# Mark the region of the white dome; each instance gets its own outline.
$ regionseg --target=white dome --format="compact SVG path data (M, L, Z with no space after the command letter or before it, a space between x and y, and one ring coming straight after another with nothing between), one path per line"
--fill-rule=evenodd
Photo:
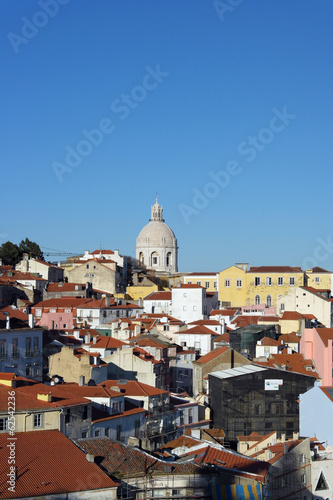
M178 249L177 244L177 240L171 228L164 222L163 215L163 209L156 199L156 203L151 208L151 218L148 224L144 226L140 232L136 242L136 258L149 269L152 269L158 272L167 273L177 272L178 268L177 261L177 253Z
M177 242L175 236L173 232L169 226L163 222L159 221L150 221L141 231L137 239L137 245L144 246L155 247L173 247Z

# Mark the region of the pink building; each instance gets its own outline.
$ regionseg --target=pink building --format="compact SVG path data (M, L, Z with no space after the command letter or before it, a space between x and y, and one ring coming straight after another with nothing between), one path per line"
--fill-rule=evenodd
M313 360L316 366L318 372L321 378L321 382L322 386L332 386L333 384L332 370L333 366L333 349L332 345L333 341L333 328L315 328L311 329L304 329L300 343L300 351L304 356L304 358Z
M92 299L87 299L72 297L63 297L59 298L49 299L35 304L32 308L32 313L34 314L36 326L39 326L50 329L72 329L76 325L77 311L76 309Z

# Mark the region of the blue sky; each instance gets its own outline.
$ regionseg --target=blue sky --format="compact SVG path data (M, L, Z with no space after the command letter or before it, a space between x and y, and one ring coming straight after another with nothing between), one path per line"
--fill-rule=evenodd
M330 0L282 2L251 0L199 1L151 0L98 1L76 0L2 0L1 5L1 116L2 214L0 228L0 243L10 240L16 243L26 237L45 247L77 253L102 247L119 250L121 254L134 255L136 237L149 218L156 191L163 206L166 223L174 230L179 246L179 267L181 271L218 271L238 262L248 262L254 265L317 265L333 271L333 234L331 222L332 178L332 25L333 5Z

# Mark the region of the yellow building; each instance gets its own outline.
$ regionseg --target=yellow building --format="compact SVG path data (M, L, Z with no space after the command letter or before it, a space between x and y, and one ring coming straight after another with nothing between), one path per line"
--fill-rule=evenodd
M247 304L246 299L246 290L247 264L236 264L222 271L218 275L218 297L221 307L240 307Z
M305 275L305 286L323 290L331 290L331 283L332 273L328 271L319 267L314 267L314 268L306 270Z
M207 291L214 292L218 291L218 273L213 273L215 272L210 273L198 272L197 273L193 272L183 276L183 284L195 284L204 287Z
M276 307L276 302L279 297L287 295L290 289L304 284L304 273L300 267L280 266L263 266L259 267L250 267L246 274L246 305L255 305L264 304L268 307Z

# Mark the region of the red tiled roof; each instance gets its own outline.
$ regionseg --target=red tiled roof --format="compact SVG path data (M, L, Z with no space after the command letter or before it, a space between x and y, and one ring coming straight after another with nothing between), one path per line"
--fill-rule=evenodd
M80 298L74 297L62 297L60 298L53 298L49 299L39 302L32 307L35 308L64 308L79 307L81 308L83 304L91 299Z
M92 252L91 251L91 255L108 254L114 254L114 252L110 250L106 249L104 250L96 250Z
M274 322L275 323L279 322L280 318L277 316L268 316L263 315L258 321L262 322L266 322L270 323Z
M317 266L315 267L309 270L313 271L311 272L313 273L324 273L331 274L331 272Z
M207 334L216 336L216 333L215 333L210 329L206 327L201 325L197 325L189 329L176 332L179 334L197 334L201 335L204 334L208 335Z
M319 378L319 376L315 369L315 367L312 360L304 360L303 354L297 353L290 354L282 353L280 354L270 354L270 357L265 361L256 361L256 364L268 367L285 369L292 372L301 373L301 374L317 378ZM311 370L307 370L306 367L311 367Z
M249 435L243 435L237 436L238 441L244 441L248 442L253 441L257 442L261 440L263 436L263 435L256 432L253 432Z
M13 309L12 307L8 306L1 309L0 310L0 320L4 320L7 318L6 317L19 319L23 321L28 321L29 317L29 316L18 309ZM9 314L4 314L7 313Z
M213 272L192 272L183 277L186 279L189 276L215 276L219 273Z
M259 267L253 267L248 270L247 273L303 273L301 267L280 266L261 266Z
M172 295L171 291L156 291L149 294L149 295L144 298L144 300L152 300L156 301L160 300L167 301L171 301L172 297Z
M222 309L220 310L214 309L210 312L210 316L220 315L225 316L231 316L235 315L238 310L239 309Z
M178 448L183 446L187 448L190 448L199 444L200 444L200 440L190 437L183 435L185 436L180 436L164 445L159 448L161 450Z
M263 337L259 342L261 343L256 345L267 346L279 346L281 345L280 341L278 341L269 337Z
M117 419L121 418L122 419L127 417L130 416L141 413L146 413L146 410L140 407L141 408L135 408L128 410L121 412L123 413L113 415L105 416L101 418L94 418L94 415L92 421L94 423L111 420L113 419Z
M285 344L292 343L298 343L300 342L300 338L301 337L297 336L296 332L292 332L288 334L282 334L279 338L280 342L282 342L282 340Z
M150 396L155 396L163 394L168 394L168 391L156 388L147 384L142 383L137 381L130 380L125 384L120 384L118 380L107 380L97 385L101 386L110 387L116 386L125 391L126 396L141 396L145 397Z
M223 347L216 349L201 357L196 361L193 363L205 364L218 357L218 356L223 354L228 351L229 347L227 346L223 346Z
M245 316L247 315L240 315L242 316L238 316L231 322L234 324L239 328L250 325L255 324L257 324L259 319L261 320L263 316L257 316L251 315Z
M304 319L303 313L302 315L301 313L294 311L285 311L281 319L284 320L297 320Z
M211 320L205 319L207 320L202 319L202 320L193 321L193 322L187 324L190 325L200 325L207 326L205 325L217 326L221 326L221 324L219 321L215 320Z
M115 488L119 485L111 479L95 464L88 462L84 453L62 433L57 430L46 430L48 431L25 432L15 434L15 445L17 452L15 458L15 465L17 469L17 479L15 483L15 492L11 492L8 488L8 475L9 467L2 467L0 473L0 479L2 486L0 490L0 498L5 499L27 497L36 498L49 496L58 494L64 496L66 493L109 488ZM0 460L1 464L7 464L9 450L7 446L11 439L9 434L0 434ZM94 476L93 483L88 480Z
M196 284L182 284L179 286L173 287L174 290L178 289L182 289L186 288L188 289L192 288L197 289L201 289L205 288L201 286Z
M328 341L333 339L333 328L317 328L316 331L318 335L326 347L328 347Z
M127 343L112 337L102 335L98 335L95 344L92 340L89 345L94 346L97 348L102 348L109 349L120 348L124 345L127 345Z
M222 450L208 446L204 446L203 448L189 452L185 455L189 457L195 456L194 461L199 464L211 464L228 469L232 469L235 474L243 475L246 477L257 477L258 481L263 481L270 465L266 462L256 460L237 453Z
M82 291L86 289L86 284L76 283L71 283L64 282L60 283L49 283L47 287L47 292L62 292L60 291L69 292ZM79 286L80 290L76 289L77 286Z

